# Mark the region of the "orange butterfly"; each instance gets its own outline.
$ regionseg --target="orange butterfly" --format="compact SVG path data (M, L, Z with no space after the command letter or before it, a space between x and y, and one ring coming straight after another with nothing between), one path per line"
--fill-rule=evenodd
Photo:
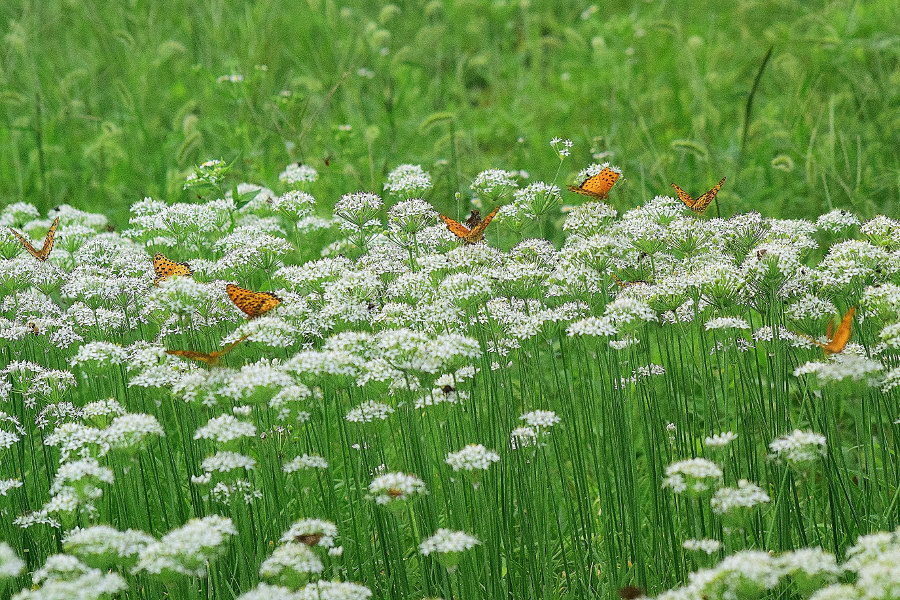
M474 227L470 228L442 214L439 214L440 218L444 221L450 231L470 245L480 242L484 237L484 231L488 225L500 209L499 205Z
M41 261L46 261L54 244L55 235L59 222L59 216L53 222L47 234L43 245L40 250L36 250L28 239L11 227L8 228L13 234L22 244L26 250L36 258Z
M569 185L568 189L573 192L603 200L607 198L609 192L620 176L622 172L616 167L610 167L606 162L600 172L588 178L578 186Z
M232 302L251 319L259 316L273 309L280 304L282 300L276 295L266 292L258 292L245 289L233 284L227 284L226 289L227 293Z
M726 178L724 176L714 187L706 192L695 200L681 188L672 182L671 186L676 190L678 198L691 210L701 215L714 199Z
M247 338L251 334L246 334L220 350L209 353L198 352L189 350L166 350L167 354L205 363L211 366L216 366L222 357Z
M153 284L158 286L160 282L174 275L185 276L190 276L193 272L188 263L184 262L176 262L167 258L161 253L157 252L154 256L153 260L153 264L156 276Z
M851 306L844 315L832 338L833 319L829 322L826 334L830 339L829 343L824 344L809 336L803 336L805 337L823 349L826 355L841 353L845 348L851 335L853 318L856 308L855 306Z
M628 281L624 281L617 277L616 273L611 273L612 277L617 284L618 284L620 288L624 289L631 286L644 284L645 285L649 283L644 280L640 279Z

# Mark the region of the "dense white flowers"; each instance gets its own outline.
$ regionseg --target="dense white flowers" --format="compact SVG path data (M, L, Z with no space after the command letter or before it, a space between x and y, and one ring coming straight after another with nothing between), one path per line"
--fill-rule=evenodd
M425 483L415 476L402 473L388 473L375 478L369 485L369 495L377 504L382 505L404 501L412 496L426 493Z
M500 461L500 456L495 452L489 450L480 444L469 444L460 451L449 453L445 461L455 471L466 470L464 471L487 470L491 464Z
M826 454L827 445L825 436L812 432L807 432L796 429L791 433L773 441L769 445L773 457L777 460L783 461L795 466L803 467L814 463Z
M472 548L480 543L478 539L461 531L457 531L441 528L432 536L425 540L419 545L419 549L422 554L426 556L433 553L456 553L463 552Z
M662 487L671 489L675 494L688 493L702 493L708 491L718 484L723 475L721 468L711 461L701 458L694 458L673 463L667 466L665 472L666 476Z

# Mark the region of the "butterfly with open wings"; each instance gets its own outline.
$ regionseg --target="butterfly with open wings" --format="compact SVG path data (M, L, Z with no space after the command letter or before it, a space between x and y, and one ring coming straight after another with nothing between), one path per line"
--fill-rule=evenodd
M52 249L60 218L58 216L51 225L45 238L44 243L40 250L35 249L28 238L11 227L8 228L12 233L29 253L37 259L41 261L46 261Z
M249 290L233 284L226 285L226 291L229 297L234 304L251 319L262 315L278 306L282 300L277 296L268 292L260 292Z
M189 350L166 350L167 354L200 362L213 366L217 365L222 357L227 354L239 344L249 337L250 334L245 334L235 341L229 344L220 350L214 351L210 353L206 353Z
M154 255L153 262L155 274L154 285L158 286L160 282L176 275L189 277L193 272L189 264L185 262L176 262L166 258L162 253L158 252Z
M480 242L484 237L484 232L491 221L500 209L499 205L483 219L471 228L458 222L453 219L442 214L438 214L449 230L468 244L474 244ZM473 218L470 215L468 222Z
M621 175L621 170L617 167L611 166L606 162L600 171L594 175L584 180L580 185L576 186L569 185L568 189L573 192L602 200L607 199L609 192Z
M700 214L704 212L714 199L726 178L724 176L715 186L703 194L695 200L680 187L673 183L670 184L676 191L678 198L693 212Z

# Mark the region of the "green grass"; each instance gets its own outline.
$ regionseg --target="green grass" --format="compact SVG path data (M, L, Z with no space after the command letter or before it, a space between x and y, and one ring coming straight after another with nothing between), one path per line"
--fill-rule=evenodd
M477 172L487 168L528 169L533 179L552 180L558 163L546 142L556 135L577 143L556 184L568 181L600 151L625 170L627 181L613 197L619 208L640 205L655 194L671 193L670 180L699 193L726 174L729 178L719 200L723 216L748 209L785 217L816 215L838 206L863 214L898 214L900 176L900 39L887 25L900 20L896 2L736 2L710 8L706 2L638 2L588 9L584 3L446 2L379 4L365 2L249 3L226 0L208 3L170 1L165 3L5 2L0 8L0 112L0 203L24 200L46 210L63 203L106 212L122 225L130 202L148 196L173 201L187 198L180 185L190 167L212 157L235 161L238 179L272 185L284 164L298 159L315 167L324 175L314 193L324 201L352 189L379 191L384 174L397 163L420 163L435 175L434 203L445 208ZM769 47L773 52L753 97L751 119L744 122L750 91ZM243 84L217 83L219 75L243 74Z

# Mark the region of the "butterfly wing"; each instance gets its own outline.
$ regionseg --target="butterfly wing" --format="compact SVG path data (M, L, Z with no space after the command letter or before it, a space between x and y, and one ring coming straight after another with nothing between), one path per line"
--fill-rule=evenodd
M483 239L483 235L485 230L500 209L499 205L481 221L476 227L472 229L468 236L466 237L466 241L470 243L474 243Z
M166 350L167 354L212 365L218 364L219 359L222 353L217 351L209 354L205 353L188 350Z
M712 188L699 197L691 208L691 210L700 213L704 212L714 199L726 178L724 177Z
M161 253L157 252L154 256L153 263L156 277L153 284L158 285L163 280L175 275L184 276L190 276L193 272L187 262L175 262L167 258Z
M472 232L469 229L460 223L440 213L439 216L446 225L448 229L458 237L464 239Z
M45 238L44 243L40 251L34 256L44 262L48 257L55 241L55 236L59 223L59 216L53 222Z
M266 292L257 292L245 289L233 284L226 285L226 291L229 297L236 306L250 318L259 316L273 309L281 303L281 299L273 294Z
M679 200L683 202L689 209L694 210L695 205L696 201L680 187L673 183L670 184L676 191L677 196Z
M606 200L609 192L621 174L608 166L603 168L600 172L582 182L580 186L568 186L568 190L584 195Z
M852 332L852 322L856 307L854 306L848 309L836 330L833 337L829 343L822 346L827 354L833 354L842 352L848 342Z
M39 253L33 246L27 238L17 231L11 227L7 227L11 232L20 242L27 251L34 256L38 257Z

